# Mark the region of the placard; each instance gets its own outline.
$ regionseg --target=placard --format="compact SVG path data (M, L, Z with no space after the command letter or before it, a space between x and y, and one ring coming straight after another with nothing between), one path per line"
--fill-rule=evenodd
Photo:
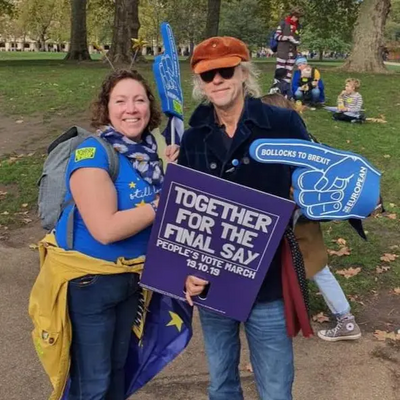
M165 178L162 194L147 253L147 257L141 281L142 286L185 301L184 285L188 275L195 275L210 282L208 293L204 296L193 297L194 304L241 321L246 320L283 235L294 209L294 202L255 190L174 164L169 164Z

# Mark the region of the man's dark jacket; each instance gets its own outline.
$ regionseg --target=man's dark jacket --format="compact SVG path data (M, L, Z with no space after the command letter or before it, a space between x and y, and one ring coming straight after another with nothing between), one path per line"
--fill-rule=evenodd
M291 167L281 164L265 164L254 161L249 154L249 147L254 140L262 138L285 139L297 139L310 140L303 121L295 111L270 106L262 103L260 99L246 98L244 109L229 149L228 150L223 135L226 135L216 123L215 111L213 105L200 105L194 112L189 122L190 128L183 134L178 164L258 190L288 199L290 198L291 177L292 171ZM258 301L273 301L282 297L280 249L278 249L258 295ZM238 159L239 163L236 167L231 162Z

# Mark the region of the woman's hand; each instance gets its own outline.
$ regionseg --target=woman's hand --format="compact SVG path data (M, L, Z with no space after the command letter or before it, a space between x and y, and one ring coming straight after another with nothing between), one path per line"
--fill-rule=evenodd
M180 149L181 148L177 145L170 145L166 147L165 152L165 157L166 157L168 162L176 162L178 158Z
M192 296L196 296L200 295L208 283L209 282L192 275L188 276L185 283L186 295L186 299L191 306L193 306L193 302L191 298Z

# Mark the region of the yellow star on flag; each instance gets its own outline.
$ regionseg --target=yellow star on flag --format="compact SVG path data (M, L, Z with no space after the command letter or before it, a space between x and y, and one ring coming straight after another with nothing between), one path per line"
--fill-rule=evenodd
M170 317L171 315L171 321L165 326L176 326L176 327L180 333L181 332L183 321L178 314L175 313L171 311L169 311Z
M146 203L143 199L140 203L136 204L136 207L140 207L146 205Z
M136 187L136 183L132 182L130 182L129 186L132 190L133 189Z

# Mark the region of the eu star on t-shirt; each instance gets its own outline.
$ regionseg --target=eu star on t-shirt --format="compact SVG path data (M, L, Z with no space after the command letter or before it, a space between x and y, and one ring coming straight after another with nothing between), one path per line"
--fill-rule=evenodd
M130 259L145 255L150 234L151 227L145 229L132 237L106 245L100 243L89 232L77 208L75 208L74 217L74 227L73 246L71 250L75 250L92 257L114 262L120 257ZM118 204L118 210L121 211L143 206L155 199L155 188L146 182L134 168L128 158L118 153L120 164L118 177L114 183L117 192ZM69 182L73 172L80 168L100 168L108 171L109 163L106 151L96 139L90 138L79 145L71 156L66 173L66 181L67 191L65 201L72 199ZM56 241L61 248L68 249L67 242L67 221L73 205L66 208L56 226Z

